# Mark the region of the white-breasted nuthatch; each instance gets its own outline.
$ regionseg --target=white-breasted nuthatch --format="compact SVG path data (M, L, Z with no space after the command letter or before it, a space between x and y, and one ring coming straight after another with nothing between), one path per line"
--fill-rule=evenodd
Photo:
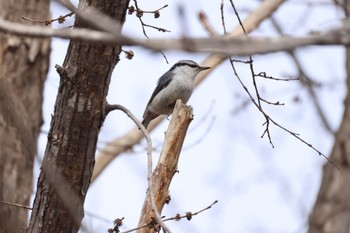
M159 78L158 83L147 105L143 115L143 119L142 123L146 129L149 123L154 119L160 115L170 115L174 108L177 99L181 99L183 103L187 103L194 89L195 85L194 81L197 74L202 71L211 68L209 67L203 67L199 66L196 62L189 60L180 60L171 67L170 70L165 73Z

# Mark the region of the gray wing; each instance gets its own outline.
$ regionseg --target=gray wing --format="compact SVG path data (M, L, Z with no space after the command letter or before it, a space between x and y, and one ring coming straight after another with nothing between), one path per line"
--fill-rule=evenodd
M147 106L151 103L155 96L169 84L171 80L171 74L170 72L166 72L166 73L162 75L159 79L156 87L153 93L152 94L150 99L147 105Z

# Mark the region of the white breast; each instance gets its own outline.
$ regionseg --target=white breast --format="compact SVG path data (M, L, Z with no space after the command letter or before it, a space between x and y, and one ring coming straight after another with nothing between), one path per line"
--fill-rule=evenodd
M189 77L185 77L181 74L176 74L166 88L159 92L154 98L150 106L149 106L151 111L160 114L166 115L171 114L173 105L174 105L177 99L181 99L185 103L187 103L193 91L194 87L194 78Z

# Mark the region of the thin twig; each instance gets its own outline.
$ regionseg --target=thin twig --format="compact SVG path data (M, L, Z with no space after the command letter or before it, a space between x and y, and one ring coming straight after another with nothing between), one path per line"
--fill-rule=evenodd
M248 64L252 62L250 61L246 61L238 59L231 58L232 61L238 63Z
M255 93L257 100L255 100L251 94L248 89L243 83L239 77L237 72L235 71L234 70L235 75L239 80L241 84L249 95L251 99L258 108L259 109L263 112L261 104L261 96L260 96L255 77L255 73L253 64L253 60L251 55L249 55L249 59L247 63L249 66L254 87ZM242 30L244 35L247 36L247 33L238 13L232 0L230 0L231 5L235 13L237 19ZM272 147L274 148L269 130L269 120L266 116L266 114L263 114L266 120L265 125L266 125L265 130L262 136L262 137L266 134ZM229 57L230 62L232 67L234 68L232 57ZM223 22L223 25L225 25L225 22ZM224 18L224 16L221 17Z
M251 55L249 55L249 63L248 63L250 67L251 74L253 82L253 87L254 85L255 92L257 99L258 106L261 108L261 99L257 85L255 76L256 77L253 64L253 60ZM245 36L247 36L247 33L243 24L238 13L234 4L232 0L230 0L230 2L235 14L240 26L242 29Z
M213 203L206 207L200 210L193 213L191 212L186 212L186 214L184 215L177 214L176 216L163 219L164 222L174 220L178 221L183 218L188 218L186 219L190 220L189 218L193 216L197 215L203 212L212 208L212 206L213 206L218 203L218 200L215 200ZM139 226L135 228L130 229L126 231L120 232L123 233L129 233L149 226L153 223L149 223L141 226Z
M1 201L0 199L0 203L5 204L11 206L22 208L30 210L31 210L33 209L29 206L15 203L8 202L6 201Z
M321 156L325 158L326 160L332 164L339 170L341 169L330 159L323 153L314 147L309 143L303 139L296 133L289 130L275 121L268 115L265 113L263 109L259 108L255 100L252 96L249 91L240 78L233 64L231 63L235 76L236 76L243 88L251 99L251 101L263 115L267 121L262 125L265 125L265 129L261 137L262 137L266 134L267 134L271 145L273 146L271 136L268 130L270 121L276 126L281 129L290 134L294 137L296 138L303 143L310 147L315 151Z
M41 20L33 19L26 17L23 16L22 19L25 20L36 23L45 23L43 24L48 25L52 23L53 22L58 21L59 23L63 23L67 17L70 17L75 14L72 12L67 14L62 16L62 15L56 18L52 19Z
M174 220L178 221L183 218L186 218L187 220L191 220L192 216L198 215L199 214L211 208L212 208L212 206L216 204L217 202L218 204L218 200L215 200L213 203L206 207L198 211L193 213L191 212L186 212L186 214L181 216L182 215L177 214L176 216L164 219L163 221L165 222L167 221Z
M138 5L137 0L134 0L134 2L137 12L137 17L138 17L141 24L143 33L146 38L149 39L150 39L146 32L145 27L149 27L157 30L161 32L172 32L168 30L167 29L158 27L144 23L143 18L142 20L143 13L154 13L156 18L159 17L159 11L169 6L167 4L160 8L156 10L152 11L145 11L140 9ZM169 63L167 58L163 51L160 50L159 52L161 53L165 60L167 64Z
M267 79L269 79L277 81L296 81L301 79L299 77L293 78L276 78L272 76L269 76L265 73L267 72L261 72L255 75L257 77L261 77Z
M260 99L261 101L271 105L280 106L286 105L285 104L278 101L274 102L272 102L260 97Z
M156 13L161 10L169 6L168 5L168 4L165 5L155 10L151 11L149 11L143 10L144 13Z
M148 184L148 193L150 198L152 210L154 212L154 216L155 220L166 232L171 233L169 229L164 223L161 218L157 210L154 198L154 192L152 178L152 143L151 138L147 130L146 129L138 119L132 113L132 112L125 107L121 105L116 104L114 105L107 105L106 108L106 113L108 113L111 111L116 110L120 110L124 112L128 117L132 119L135 124L137 125L144 135L146 139L147 143L147 151L148 161L147 168L148 172L147 176Z
M220 5L221 21L224 32L224 35L227 34L226 25L225 26L224 11L224 0L222 0Z
M258 75L255 74L253 65L253 61L251 56L249 56L249 63L251 74L253 78L253 84L256 94L257 102L253 97L239 76L233 64L232 58L229 58L232 67L235 75L253 103L262 114L265 118L265 123L262 125L265 125L265 129L261 137L267 136L272 147L274 147L269 129L270 123L271 122L276 126L293 136L306 145L310 147L315 151L321 156L325 158L328 162L332 164L339 170L341 169L330 159L324 154L302 138L298 134L293 132L289 130L272 119L263 109L261 105L261 101L265 102L269 104L278 105L282 105L278 102L272 103L262 98L259 93L255 78L257 76L263 76L267 74L263 73L259 73ZM233 1L230 0L232 8L233 8L240 25L244 33L246 34L246 32L234 5ZM223 21L225 16L222 16ZM225 25L224 20L222 25ZM222 13L223 15L223 10Z
M291 58L294 63L299 74L300 80L302 84L307 90L310 97L320 118L323 125L328 132L334 135L336 133L335 132L332 128L321 106L319 99L317 98L317 94L314 89L314 86L315 82L307 75L302 66L293 49L289 51L287 51L287 53ZM283 35L283 33L282 29L278 23L274 18L275 17L271 17L271 21L277 32L281 35Z
M143 13L154 13L158 11L167 7L169 5L165 5L157 10L153 11L145 11L140 9L142 8L139 8L137 0L134 0L134 2L136 9L137 12L136 15L138 18L141 24L144 36L149 39L149 37L146 32L145 27L149 27L157 30L163 32L170 32L170 31L164 28L162 28L151 25L144 23L143 18L142 20Z

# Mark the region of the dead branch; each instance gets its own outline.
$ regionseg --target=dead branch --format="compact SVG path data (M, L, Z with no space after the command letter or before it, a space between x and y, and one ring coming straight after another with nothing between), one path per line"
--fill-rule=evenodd
M64 23L67 17L70 17L75 14L72 12L69 13L65 15L60 15L60 16L56 18L44 19L33 19L23 16L22 19L25 20L35 23L42 23L46 25L46 26L51 24L52 23L56 21L61 24Z
M27 209L28 210L32 210L32 208L30 206L24 205L19 204L5 201L1 201L0 199L0 203L3 204L10 206L21 208Z
M317 93L314 88L314 83L309 76L308 76L303 68L301 63L297 56L293 50L291 50L286 53L290 56L290 57L295 65L298 72L298 75L301 82L303 86L307 89L309 96L310 96L313 103L320 119L323 124L324 128L330 133L334 135L336 131L332 129L331 125L324 112L322 108L322 106L317 96ZM277 32L281 35L283 35L283 33L282 29L276 20L272 17L271 16L271 21Z
M178 221L183 218L186 218L187 220L191 220L193 216L197 215L203 212L212 208L212 206L218 203L218 200L215 200L213 203L206 207L198 211L194 212L186 212L186 214L184 215L177 214L175 217L172 217L164 219L164 222L167 221L175 220Z
M157 166L153 172L152 179L154 191L154 200L158 213L161 213L164 205L167 201L169 194L169 188L172 178L177 170L177 166L184 139L189 125L193 117L192 108L183 104L181 100L177 100L170 124L166 134L161 154ZM152 222L155 217L155 213L152 209L151 204L151 198L149 190L140 215L139 226ZM138 229L138 233L154 232L154 229L146 228ZM163 228L167 233L169 231Z
M218 200L215 200L213 203L206 207L198 211L194 212L187 212L183 215L177 214L175 216L163 219L164 222L169 221L174 221L172 220L179 221L184 218L185 218L189 221L190 221L192 217L197 215L207 210L211 209L214 205L218 203ZM146 224L138 227L121 232L122 233L128 233L150 226L150 224ZM118 219L117 218L114 222L114 224L118 226L115 222L119 223ZM123 219L123 218L121 219L122 221ZM118 228L117 228L118 230L120 229Z
M149 134L147 130L146 129L137 118L132 114L130 110L121 105L116 104L114 105L107 105L106 108L106 112L108 113L111 111L116 110L120 110L124 112L127 116L133 120L133 121L142 132L144 135L147 141L147 151L148 163L147 168L148 166L148 174L147 179L148 177L148 195L150 200L151 208L154 214L154 218L157 224L158 224L169 233L170 233L170 231L164 223L161 218L155 204L154 195L155 194L153 186L154 183L152 175L152 142Z
M204 52L211 53L220 54L225 57L232 55L239 56L243 56L255 54L264 54L292 50L296 48L314 45L346 45L350 44L350 26L348 22L339 28L320 33L302 37L283 36L279 37L264 37L228 36L205 38L151 39L139 39L125 36L121 34L118 35L89 29L76 28L72 29L58 29L46 28L38 26L15 23L0 19L0 31L21 36L40 37L54 37L93 42L110 45L118 45L141 46L155 51L172 50L185 51L195 53L200 53Z
M164 6L156 10L152 11L147 11L143 10L138 6L138 2L135 0L134 1L135 7L132 6L128 8L128 13L131 14L132 14L135 10L136 7L136 15L139 20L142 27L143 33L145 37L149 39L149 37L146 32L146 30L145 28L147 27L158 30L158 31L163 32L170 32L169 30L151 25L145 23L142 18L144 13L150 13L154 14L154 18L158 18L160 15L159 11L167 7L168 7L168 5L164 5Z

